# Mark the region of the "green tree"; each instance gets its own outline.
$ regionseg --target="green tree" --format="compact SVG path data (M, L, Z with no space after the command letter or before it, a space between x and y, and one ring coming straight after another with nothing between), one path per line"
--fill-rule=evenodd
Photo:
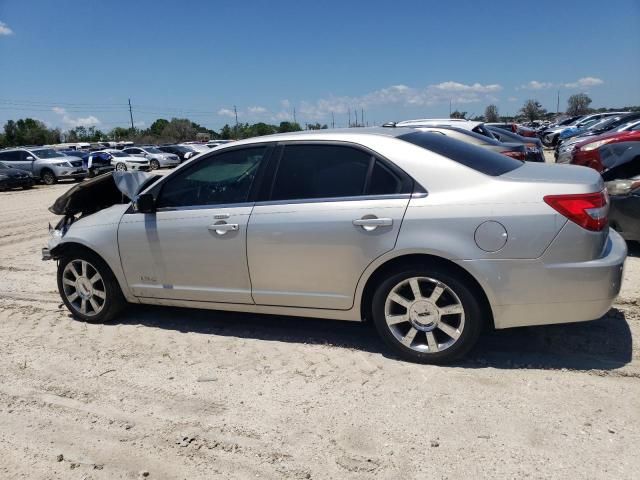
M284 122L281 122L278 128L278 132L280 133L284 133L297 131L301 131L302 129L300 125L296 122L282 121Z
M161 119L156 119L150 126L148 130L148 134L157 136L161 136L162 135L165 128L169 125L169 121L165 119L159 118Z
M455 110L455 111L451 113L450 118L455 119L465 119L467 114L467 112L461 112L457 110Z
M484 114L484 120L487 122L498 122L499 120L498 108L495 104L491 104L486 107Z
M4 142L7 146L26 145L40 145L60 142L60 131L56 129L50 129L41 121L29 118L25 118L17 121L9 120L4 126Z
M539 119L546 114L546 111L538 101L533 99L528 99L520 110L522 114L527 120L531 121Z
M328 127L326 124L322 125L320 123L316 123L314 124L308 124L306 129L313 130L327 129Z
M567 109L566 113L571 116L584 115L590 112L589 106L592 102L591 98L587 95L583 93L571 95L568 99L567 104Z

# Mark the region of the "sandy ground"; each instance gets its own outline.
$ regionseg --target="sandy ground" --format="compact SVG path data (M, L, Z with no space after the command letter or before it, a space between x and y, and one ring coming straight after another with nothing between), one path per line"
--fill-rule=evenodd
M582 324L518 329L487 333L466 361L451 367L420 366L392 358L369 326L351 323L133 306L116 324L90 325L74 321L60 304L55 284L55 263L40 261L40 250L47 240L46 222L56 220L46 209L70 184L0 194L0 468L1 479L272 478L276 479L541 478L597 478L628 479L640 477L640 350L637 343L640 333L640 248L634 247L627 264L624 289L614 308L602 319Z

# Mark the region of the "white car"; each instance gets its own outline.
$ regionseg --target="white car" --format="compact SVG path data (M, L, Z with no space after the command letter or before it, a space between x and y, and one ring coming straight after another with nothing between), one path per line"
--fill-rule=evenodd
M105 149L100 152L108 153L111 157L111 163L117 171L137 170L144 171L149 171L151 168L149 159L128 155L128 154L116 149Z
M450 118L442 119L432 118L434 119L421 119L407 120L385 125L385 126L406 127L425 127L446 126L459 128L477 133L493 139L496 139L492 132L485 126L484 122L473 121L464 119L454 119Z

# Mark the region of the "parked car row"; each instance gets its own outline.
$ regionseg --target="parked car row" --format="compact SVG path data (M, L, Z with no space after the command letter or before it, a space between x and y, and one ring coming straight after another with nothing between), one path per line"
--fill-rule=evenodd
M101 142L93 144L85 143L69 143L50 146L30 146L0 149L0 162L4 171L0 179L0 189L13 188L8 185L22 186L15 178L22 178L22 172L28 175L31 183L40 182L50 186L61 180L80 180L114 170L122 171L133 170L147 171L162 168L172 168L210 149L229 142L231 140L221 140L207 143L189 142L183 144L134 146L132 142Z

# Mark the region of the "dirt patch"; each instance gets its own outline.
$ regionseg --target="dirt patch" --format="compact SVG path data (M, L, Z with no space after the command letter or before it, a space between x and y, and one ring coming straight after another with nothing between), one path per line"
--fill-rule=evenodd
M47 222L56 220L45 209L70 185L59 185L26 192L0 192L0 225L8 225L0 240L0 478L55 478L129 479L144 478L281 478L294 479L323 478L634 478L640 470L640 352L633 340L640 332L640 253L635 246L626 264L624 288L618 303L603 319L588 323L517 329L486 334L467 360L451 367L419 366L392 358L369 326L340 322L133 306L116 324L87 325L70 319L55 290L55 263L41 261L39 254L47 239Z

